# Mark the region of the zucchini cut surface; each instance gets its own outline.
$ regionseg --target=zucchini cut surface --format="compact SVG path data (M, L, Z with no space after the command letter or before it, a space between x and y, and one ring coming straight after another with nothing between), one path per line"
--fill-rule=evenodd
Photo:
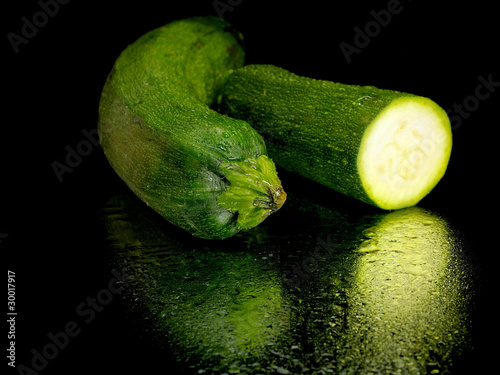
M423 97L407 97L394 100L368 127L363 137L357 160L359 174L363 185L369 197L380 207L386 209L396 209L415 205L435 187L444 174L451 154L452 140L448 117L444 111L431 100Z

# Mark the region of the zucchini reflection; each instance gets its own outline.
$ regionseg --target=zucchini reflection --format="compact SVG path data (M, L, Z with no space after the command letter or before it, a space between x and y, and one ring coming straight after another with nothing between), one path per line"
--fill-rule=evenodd
M364 231L367 238L358 248L360 255L356 269L355 284L351 292L351 299L344 338L345 344L340 353L341 366L357 372L361 369L390 369L412 374L427 373L439 373L448 370L448 365L466 341L467 333L467 315L469 278L460 262L461 244L451 232L446 222L441 218L420 208L415 207L387 214L378 224Z
M104 208L104 219L112 246L113 268L122 268L129 277L126 299L135 321L160 351L159 357L180 362L184 369L210 373L304 373L407 373L414 374L446 372L454 357L466 346L471 293L469 264L461 257L462 245L444 219L428 211L415 207L386 214L355 214L337 211L291 196L288 206L280 212L286 215L275 228L272 220L247 233L222 241L209 241L195 238L164 221L128 192L113 197ZM339 244L313 268L295 291L281 279L283 274L312 257L320 238Z
M170 225L161 218L147 210L131 195L115 195L104 208L104 219L112 245L115 264L130 276L126 299L136 322L144 326L144 330L150 332L155 344L165 348L174 359L187 366L206 366L223 372L231 369L232 363L252 356L257 359L270 344L275 343L278 335L285 330L289 322L290 310L285 307L281 290L281 277L268 259L264 264L256 253L249 250L247 244L242 240L209 241L198 239Z

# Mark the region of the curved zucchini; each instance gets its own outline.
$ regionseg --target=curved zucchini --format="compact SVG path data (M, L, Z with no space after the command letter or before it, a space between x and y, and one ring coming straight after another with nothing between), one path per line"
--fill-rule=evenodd
M450 122L445 111L430 99L409 94L367 86L354 86L302 77L275 66L267 65L249 65L233 72L225 83L220 103L221 110L233 117L248 121L266 140L269 154L277 164L345 194L384 209L397 209L415 205L432 190L444 174L450 157L452 142Z
M220 87L232 69L242 66L244 55L237 36L225 22L215 17L195 17L172 22L145 34L121 53L106 81L100 101L98 126L100 141L106 156L114 170L143 201L169 221L198 237L217 239L227 238L241 230L253 227L281 207L286 197L276 173L274 164L266 155L266 147L260 135L246 123L220 114L210 108L219 93Z

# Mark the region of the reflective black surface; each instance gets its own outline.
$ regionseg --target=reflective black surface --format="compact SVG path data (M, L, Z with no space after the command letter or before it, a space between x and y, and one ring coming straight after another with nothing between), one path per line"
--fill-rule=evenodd
M412 374L434 371L448 373L462 354L471 348L471 317L478 275L474 265L468 258L468 244L442 214L417 207L386 213L362 209L352 212L345 206L335 209L292 193L285 208L257 228L227 241L205 241L194 238L166 223L125 190L112 196L102 209L114 266L127 275L126 305L132 312L132 320L147 330L150 344L170 354L164 359L176 360L180 371L216 373L297 373L317 371L343 373L398 372Z

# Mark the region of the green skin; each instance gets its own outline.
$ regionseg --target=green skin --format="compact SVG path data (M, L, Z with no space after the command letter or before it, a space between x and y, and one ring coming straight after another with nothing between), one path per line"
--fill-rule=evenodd
M233 72L226 82L220 101L220 110L230 116L247 121L262 135L266 141L269 154L278 165L359 200L377 206L367 194L362 184L357 167L357 156L364 133L369 124L395 99L405 97L415 97L410 94L367 86L354 86L302 77L281 68L270 65L249 65Z
M283 204L285 197L273 163L266 155L266 147L262 137L246 123L220 114L209 108L219 93L222 84L233 69L243 65L244 54L237 37L229 28L227 23L215 17L196 17L173 22L147 33L125 49L118 58L104 86L99 109L99 135L104 152L114 170L143 201L169 221L198 237L214 239L222 239L257 225Z

